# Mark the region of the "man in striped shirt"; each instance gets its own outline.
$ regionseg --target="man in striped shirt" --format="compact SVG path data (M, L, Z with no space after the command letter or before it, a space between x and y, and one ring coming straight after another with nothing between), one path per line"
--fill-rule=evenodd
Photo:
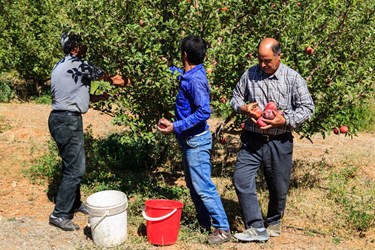
M291 131L311 117L314 111L314 104L307 87L306 81L295 71L280 62L281 54L280 43L272 38L264 38L258 46L258 58L259 64L252 67L245 71L233 91L230 104L236 112L248 115L244 131L241 136L241 148L238 154L233 177L233 181L242 211L246 231L233 235L241 241L267 241L270 236L279 236L281 232L281 220L285 209L287 192L288 192L292 166L293 138ZM256 180L257 172L262 165L269 192L269 200L267 216L264 224L256 190ZM259 106L263 111L268 102L274 102L281 113L273 110L274 119L263 119L267 126L261 127L256 122L257 115L253 109Z

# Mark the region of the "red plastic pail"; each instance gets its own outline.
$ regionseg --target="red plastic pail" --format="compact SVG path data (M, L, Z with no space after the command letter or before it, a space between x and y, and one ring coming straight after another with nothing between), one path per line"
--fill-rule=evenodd
M142 214L146 221L147 238L150 243L156 245L170 245L174 244L177 240L180 227L180 222L183 204L179 201L160 199L154 200L149 200L145 202L145 208Z

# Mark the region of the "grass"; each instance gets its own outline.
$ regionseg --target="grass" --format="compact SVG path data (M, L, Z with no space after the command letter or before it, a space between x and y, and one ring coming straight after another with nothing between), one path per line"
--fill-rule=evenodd
M134 236L127 239L127 246L146 249L149 245L146 238L145 221L141 214L145 201L150 199L163 198L183 201L184 205L179 236L179 245L188 248L192 245L201 245L205 243L207 235L200 232L195 217L195 210L184 182L180 156L177 146L173 139L162 142L168 147L170 154L163 154L164 161L160 160L155 152L160 153L164 145L153 145L129 139L125 144L121 142L121 135L112 135L106 138L93 138L89 129L86 133L86 148L88 157L87 172L82 188L85 196L100 190L116 189L125 192L129 198L128 217L128 234ZM302 231L305 235L331 237L331 241L335 244L341 244L352 237L363 237L375 230L375 186L374 181L359 168L361 161L360 157L348 162L343 160L330 163L326 160L329 155L323 155L320 160L310 161L306 159L296 159L294 163L291 183L283 225L289 228ZM235 157L235 150L220 147L214 160L213 179L220 194L233 231L243 231L243 227L239 205L231 180ZM49 195L52 200L59 182L59 158L53 141L48 152L37 161L31 169L30 176L35 179L43 178L49 182ZM263 213L267 210L268 193L265 184L264 177L260 174L257 180L259 189L258 193ZM229 147L237 147L236 140Z

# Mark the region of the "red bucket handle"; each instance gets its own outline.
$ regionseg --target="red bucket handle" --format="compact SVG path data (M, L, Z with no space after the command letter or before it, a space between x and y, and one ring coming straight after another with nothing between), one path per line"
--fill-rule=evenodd
M155 218L151 217L148 216L145 211L145 207L142 212L142 215L146 220L151 221L160 221L165 219L173 215L177 210L177 208L174 209L169 213L163 216Z

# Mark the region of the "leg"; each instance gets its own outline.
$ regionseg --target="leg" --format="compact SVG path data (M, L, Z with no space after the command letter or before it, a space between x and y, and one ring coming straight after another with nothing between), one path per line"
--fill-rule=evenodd
M199 202L195 203L197 208L197 212L201 211L207 211L209 217L204 218L205 221L212 220L212 226L225 231L229 231L229 223L219 195L215 186L211 179L211 172L212 166L210 160L211 156L212 138L211 133L207 132L205 134L191 138L185 141L184 149L186 156L186 167L190 177L191 185L191 193L198 195L192 199ZM208 215L204 212L204 216Z
M269 199L268 212L266 222L269 225L274 225L279 224L284 212L286 205L286 199L289 188L292 166L293 139L291 134L287 134L285 139L281 140L276 140L268 142L264 149L263 153L265 157L268 156L264 161L264 172L269 192Z
M233 181L239 201L241 207L245 228L247 229L251 227L258 228L264 228L263 220L261 210L260 208L256 190L256 178L261 162L261 156L254 152L249 152L248 148L243 145L240 150L238 154L233 177Z
M53 216L58 217L68 217L76 207L80 205L80 183L85 172L85 156L83 132L82 117L78 116L71 116L51 113L49 121L49 126L51 134L56 142L62 159L62 180L57 195L55 208L53 212Z

